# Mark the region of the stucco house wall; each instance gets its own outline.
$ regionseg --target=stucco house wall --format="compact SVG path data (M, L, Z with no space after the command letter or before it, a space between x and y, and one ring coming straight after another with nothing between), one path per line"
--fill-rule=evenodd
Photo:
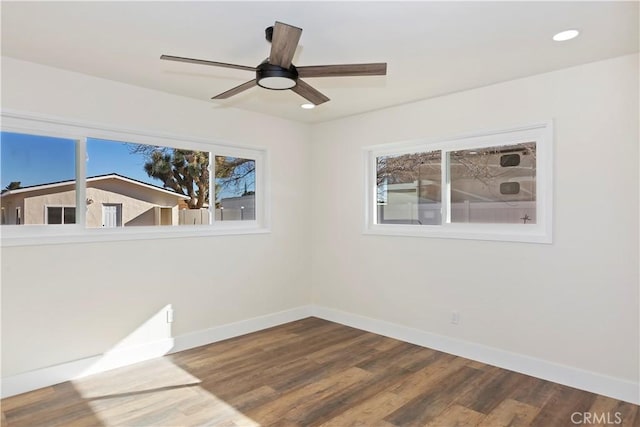
M187 197L147 185L112 175L112 177L88 178L86 191L87 227L92 228L103 228L103 205L107 204L120 205L123 226L179 225L179 213L178 209L179 201ZM41 188L25 189L20 189L14 194L9 193L2 196L3 219L5 224L17 224L16 208L20 208L22 224L42 225L46 223L45 211L47 206L56 206L75 207L76 203L75 183L71 181L67 184L53 186L45 185Z

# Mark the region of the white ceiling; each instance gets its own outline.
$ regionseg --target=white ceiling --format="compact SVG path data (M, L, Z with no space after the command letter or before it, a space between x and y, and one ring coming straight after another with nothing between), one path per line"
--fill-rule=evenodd
M207 101L215 108L236 107L305 122L319 122L544 72L635 52L639 49L639 2L211 2L2 2L2 54L16 58ZM366 62L388 62L388 75L371 77L315 78L305 80L332 99L314 110L303 110L298 106L305 101L292 91L270 91L257 87L225 101L210 101L211 97L255 77L252 72L159 60L159 55L166 54L255 66L267 57L270 47L264 36L264 29L276 20L300 27L304 30L294 61L298 66ZM550 40L554 33L569 28L581 29L581 37L561 44Z

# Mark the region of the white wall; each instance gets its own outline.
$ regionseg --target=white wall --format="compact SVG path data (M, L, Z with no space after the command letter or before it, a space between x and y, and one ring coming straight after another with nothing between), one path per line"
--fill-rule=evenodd
M2 377L104 353L167 305L172 303L175 313L172 335L177 336L306 304L310 301L308 244L310 167L309 128L305 125L216 105L2 57L2 108L57 116L66 119L106 124L119 128L149 130L267 148L270 156L272 203L271 234L16 247L2 248Z
M490 347L637 383L639 375L638 146L638 55L598 62L312 126L313 186L312 278L314 304ZM555 120L555 229L553 245L443 239L363 235L363 146L397 141L454 136L475 131L501 129L548 120ZM452 310L460 311L460 325L454 326L449 322Z

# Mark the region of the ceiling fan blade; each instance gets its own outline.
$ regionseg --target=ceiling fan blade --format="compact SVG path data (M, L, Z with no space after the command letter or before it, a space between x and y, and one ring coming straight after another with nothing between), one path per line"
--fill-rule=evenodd
M226 99L230 97L240 93L253 87L257 85L256 79L249 81L233 88L220 94L213 97L210 99Z
M320 92L305 82L300 79L298 79L295 87L290 89L315 105L319 105L330 100L330 99Z
M269 56L269 63L284 68L289 68L296 50L302 32L301 28L296 27L286 24L280 22L276 22L273 29L271 52Z
M365 76L386 75L387 67L387 63L369 63L365 64L344 64L332 65L306 66L296 67L299 77L330 77L353 76Z
M256 68L247 66L226 63L197 59L181 57L174 56L168 55L161 55L160 59L181 62L194 63L204 65L223 67L227 68L240 69L250 71L256 71Z

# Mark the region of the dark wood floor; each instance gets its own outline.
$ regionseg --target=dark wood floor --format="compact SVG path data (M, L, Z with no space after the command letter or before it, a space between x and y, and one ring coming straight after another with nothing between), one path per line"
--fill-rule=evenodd
M2 426L60 426L352 426L382 427L401 426L534 426L547 427L580 425L571 421L586 421L584 413L595 414L600 422L581 425L603 425L640 426L640 415L638 406L512 372L315 318L310 318L71 382L64 383L2 400Z

